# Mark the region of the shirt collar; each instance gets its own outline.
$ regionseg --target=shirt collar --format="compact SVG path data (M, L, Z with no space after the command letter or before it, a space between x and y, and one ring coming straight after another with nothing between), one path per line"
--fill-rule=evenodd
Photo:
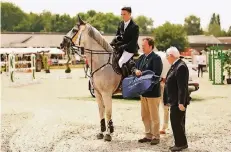
M127 25L130 23L131 19L126 22L124 20L124 24Z
M180 60L180 57L179 59L177 59L173 62L172 66L173 65L179 60Z
M154 51L151 51L150 53L146 55L147 54L144 54L146 58L147 57Z

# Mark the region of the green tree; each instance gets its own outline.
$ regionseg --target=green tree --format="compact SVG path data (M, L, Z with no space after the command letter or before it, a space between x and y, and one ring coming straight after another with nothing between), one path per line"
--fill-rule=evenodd
M51 32L52 28L52 23L51 20L52 22L52 17L53 17L52 13L48 11L43 11L40 15L43 27L42 33L43 32Z
M112 13L108 13L96 12L92 10L91 10L86 13L80 13L75 16L77 17L74 17L74 20L78 21L77 15L81 15L80 16L82 19L90 24L98 30L105 33L115 33L117 29L118 24L120 21L120 17L115 15Z
M227 32L227 36L231 36L231 26L230 26Z
M37 14L34 13L30 13L29 18L29 19L31 26L30 32L40 32L44 29L41 16Z
M200 22L200 18L197 17L193 15L190 16L186 18L185 17L184 23L185 21L184 26L186 30L188 35L199 35L203 33Z
M154 31L155 40L157 47L157 49L163 51L167 50L170 46L174 46L177 47L179 51L184 51L184 50L188 45L187 33L186 33L185 29L182 25L176 24L172 24L168 22L167 22L161 26L157 27Z
M78 20L78 14L81 18L82 19L85 21L89 20L88 19L89 17L90 19L89 14L82 12L78 13L73 19L75 22L76 24Z
M75 21L69 16L71 15L65 14L61 15L56 15L55 18L55 22L56 20L55 24L54 22L51 23L57 27L53 28L53 31L58 32L68 32L73 26L76 22L77 21L73 22Z
M208 28L208 33L215 36L220 36L221 34L221 27L217 24L210 24Z
M140 15L142 16L137 16L135 19L135 21L139 27L140 33L144 34L148 34L152 32L153 30L153 23L154 21L150 18L145 17L147 16Z
M221 36L222 34L221 26L220 22L220 18L219 13L217 16L214 12L212 16L213 17L211 17L209 26L208 27L208 34L216 36Z
M42 31L44 27L43 26L41 17L38 14L32 13L28 14L27 14L24 20L22 20L22 22L16 26L14 27L14 31L27 32L38 32Z
M98 13L94 10L90 10L88 11L87 12L87 13L89 17L93 17Z
M104 29L103 25L104 26L103 22L105 22L104 16L105 17L104 13L100 12L99 12L95 15L93 16L95 17L90 17L87 19L87 23L88 22L94 27L98 30L100 31L104 31L105 33Z
M115 33L118 25L120 21L120 16L115 15L112 13L107 13L97 12L94 10L90 10L85 13L83 12L79 13L74 17L71 18L68 14L59 15L61 14L53 14L50 12L45 10L40 14L32 13L34 12L29 13L25 13L18 7L11 3L5 3L1 3L2 9L2 31L8 31L31 32L67 32L76 24L78 20L77 15L80 15L83 20L89 23L97 29L106 33ZM136 18L137 22L140 27L140 32L146 34L152 32L153 26L153 20L144 16L140 16Z
M226 37L224 36L228 36L226 31L225 30L221 30L221 32L219 36Z
M217 18L217 23L220 27L221 26L220 19L220 15L218 13Z
M12 3L5 2L1 2L1 29L4 31L14 31L14 27L21 23L21 21L25 19L26 18L26 14L17 6Z
M215 13L214 12L210 20L210 22L209 24L217 24L218 22L217 23L217 18Z
M102 22L103 26L103 31L106 33L114 33L116 32L118 27L118 23L120 22L120 17L115 15L112 13L105 13L102 21L104 22Z

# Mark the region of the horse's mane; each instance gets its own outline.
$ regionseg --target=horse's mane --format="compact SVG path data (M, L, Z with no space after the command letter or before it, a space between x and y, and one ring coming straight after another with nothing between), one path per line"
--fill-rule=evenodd
M97 30L89 24L87 24L88 28L88 33L90 37L91 37L100 45L107 51L112 52L113 50L113 49L109 43L105 40L98 30Z

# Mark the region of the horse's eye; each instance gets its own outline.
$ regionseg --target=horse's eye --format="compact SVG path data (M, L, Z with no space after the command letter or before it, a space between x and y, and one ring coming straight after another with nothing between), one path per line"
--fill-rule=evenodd
M79 30L76 29L73 29L72 32L75 33Z

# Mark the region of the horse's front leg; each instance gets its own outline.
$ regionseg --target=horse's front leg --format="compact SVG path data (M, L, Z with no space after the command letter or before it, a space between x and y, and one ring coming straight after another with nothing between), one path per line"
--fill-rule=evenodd
M111 133L115 132L114 131L114 128L112 118L112 94L108 93L103 93L102 96L104 102L106 115L107 125L107 133L104 138L105 141L110 141L112 140Z
M100 133L97 134L97 139L103 139L104 137L103 132L107 131L106 130L105 117L104 113L105 115L105 108L102 96L97 90L95 90L95 94L96 100L98 104L100 119Z

